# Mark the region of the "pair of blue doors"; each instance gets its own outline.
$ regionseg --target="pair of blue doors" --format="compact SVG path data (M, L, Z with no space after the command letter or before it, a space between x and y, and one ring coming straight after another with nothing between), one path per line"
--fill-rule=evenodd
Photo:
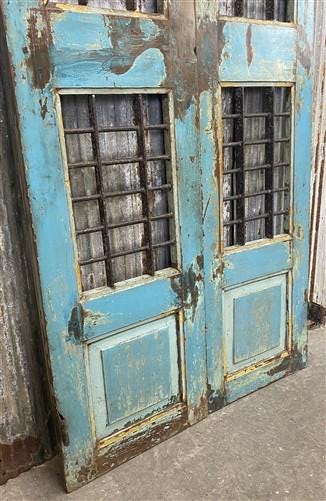
M311 97L311 59L313 20L313 2L229 0L67 0L60 3L40 0L7 1L2 4L2 18L12 76L13 101L17 104L17 134L35 244L35 267L39 292L39 306L61 438L67 490L72 490L229 403L306 365L307 356L305 291L307 286Z

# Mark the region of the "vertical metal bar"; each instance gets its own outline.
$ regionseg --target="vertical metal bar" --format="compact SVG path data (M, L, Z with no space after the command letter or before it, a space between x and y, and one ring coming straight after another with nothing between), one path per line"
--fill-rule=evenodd
M242 196L235 202L236 210L236 214L233 214L233 218L242 220L236 226L235 244L244 245L245 241L245 224L244 220L245 216L245 207L244 194L245 182L244 175L245 177L244 168L244 144L243 146L244 138L244 88L239 87L234 89L233 99L234 101L234 113L240 116L234 119L234 141L236 142L240 141L241 145L234 147L234 168L241 169L235 175L235 194Z
M235 0L234 5L234 16L237 17L243 17L244 12L243 3L244 0Z
M103 175L100 150L98 126L96 111L95 94L88 97L90 121L93 131L91 135L92 139L92 144L94 156L96 162L95 171L95 176L97 189L97 193L101 196L98 200L100 218L101 222L104 227L102 231L103 245L104 253L107 257L105 261L105 266L107 278L107 284L112 287L113 285L111 251L109 237L109 230L106 216L105 205Z
M274 0L265 0L265 19L268 20L273 20L275 19L275 15L274 8L275 10Z
M141 94L136 95L136 119L139 126L138 135L138 156L142 158L140 162L140 179L141 185L144 190L142 195L143 207L143 214L147 221L145 225L145 236L146 244L148 244L147 259L147 270L148 274L153 275L155 270L151 226L149 204L149 200L151 195L149 191L147 155L145 138L144 109L143 98Z
M137 9L137 0L126 0L126 10L131 11L136 11Z
M273 183L274 175L274 103L274 87L267 87L263 89L263 111L269 113L265 120L265 136L270 142L265 145L265 163L270 164L271 168L265 170L265 190L271 190L270 194L265 195L265 212L269 214L265 221L265 236L268 238L273 238L274 233L273 226L273 222L274 218L273 214L274 210L274 198L273 193L274 181Z

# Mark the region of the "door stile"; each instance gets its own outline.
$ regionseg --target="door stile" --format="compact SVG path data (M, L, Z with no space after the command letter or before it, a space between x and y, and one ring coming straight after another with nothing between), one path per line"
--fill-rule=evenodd
M221 295L222 277L222 265L219 236L220 206L220 152L218 147L219 121L219 115L220 91L218 81L219 50L218 27L218 2L205 0L196 2L196 20L198 71L199 78L198 80L200 111L200 165L202 178L203 200L203 212L202 221L204 234L205 303L206 333L207 387L207 403L209 412L216 410L224 405L224 351L222 329L222 299Z
M306 0L297 2L297 58L295 100L294 149L294 163L295 167L293 189L294 200L293 205L293 280L292 297L293 305L292 316L293 332L292 349L294 360L293 365L299 368L305 367L307 362L307 307L308 295L307 291L309 259L309 218L311 169L312 153L311 139L312 135L312 106L313 84L313 44L314 22L314 6L312 1Z

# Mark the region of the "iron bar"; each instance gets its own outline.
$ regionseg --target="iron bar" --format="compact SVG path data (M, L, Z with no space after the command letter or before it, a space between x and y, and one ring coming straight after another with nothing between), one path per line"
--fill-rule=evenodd
M90 121L93 127L94 131L92 135L92 144L94 157L98 163L95 167L95 174L97 189L99 195L98 204L101 223L103 224L104 228L102 232L102 236L104 255L106 255L105 263L105 267L107 278L107 284L112 287L113 286L111 262L110 245L108 226L105 210L104 199L104 186L102 166L100 149L96 109L95 94L88 97L89 105L89 109Z
M270 112L265 122L265 134L268 139L265 150L265 162L273 167L274 163L274 87L267 87L263 89L263 111ZM273 185L273 181L274 177L273 173L273 169L265 169L265 188L268 192L265 197L265 210L269 215L265 221L265 236L272 239L274 234L273 229L273 212L274 208Z
M142 199L143 201L143 210L147 223L145 226L145 238L148 243L147 250L147 270L148 274L153 275L154 273L155 267L153 251L152 235L150 219L149 194L148 185L149 187L147 161L148 161L146 147L144 127L145 126L144 119L144 111L143 98L141 94L137 94L135 103L136 107L135 113L140 127L138 135L139 156L143 158L140 164L140 180L144 191Z

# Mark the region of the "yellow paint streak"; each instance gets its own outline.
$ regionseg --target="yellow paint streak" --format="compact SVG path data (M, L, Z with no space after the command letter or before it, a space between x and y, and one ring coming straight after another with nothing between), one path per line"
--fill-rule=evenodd
M273 363L277 360L280 360L290 356L288 351L285 351L279 355L276 356L264 361L256 363L250 366L240 370L234 373L225 375L225 378L227 382L232 381L238 378L256 370L269 365Z
M136 11L132 11L114 10L106 8L87 7L87 6L76 5L57 3L52 3L51 6L66 12L73 12L87 14L91 14L106 15L122 17L143 18L148 18L158 20L166 20L166 16L163 14L147 13Z
M185 407L185 404L181 403L176 405L172 408L167 411L162 411L142 421L112 435L101 440L98 444L98 448L101 449L106 447L111 446L134 435L139 434L147 430L154 424L162 424L166 421L171 421L177 417Z

